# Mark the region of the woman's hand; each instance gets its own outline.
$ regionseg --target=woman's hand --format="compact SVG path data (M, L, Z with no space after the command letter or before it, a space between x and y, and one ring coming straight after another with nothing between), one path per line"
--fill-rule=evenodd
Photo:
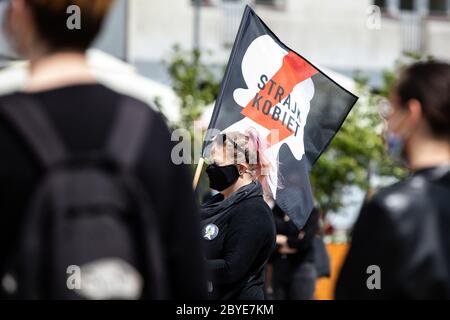
M290 248L287 244L285 245L280 247L278 250L280 254L294 254L298 252L298 250L296 249Z
M288 237L284 235L277 235L276 242L278 246L279 246L278 251L280 254L293 254L297 253L297 249L293 249L289 247L288 242Z
M288 240L287 236L279 234L276 237L276 244L281 246L286 245Z

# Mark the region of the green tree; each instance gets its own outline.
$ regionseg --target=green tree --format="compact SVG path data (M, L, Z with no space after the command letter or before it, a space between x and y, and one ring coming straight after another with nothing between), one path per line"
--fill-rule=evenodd
M175 92L181 101L181 121L179 126L185 128L191 128L194 121L198 120L201 116L205 107L215 101L220 88L220 80L215 75L211 66L204 63L202 59L202 53L198 50L184 50L179 45L175 45L165 63L172 80L172 87Z
M200 155L194 154L194 150L198 150L203 142L201 136L194 134L194 122L200 118L204 111L205 107L213 103L217 98L220 88L220 72L217 72L219 76L215 74L213 66L207 64L203 61L201 52L197 50L184 50L179 45L175 45L165 62L172 81L172 88L180 99L181 103L181 121L175 127L187 129L191 132L191 138L190 145L193 146L190 157L194 164ZM197 189L199 197L208 190L206 177L203 173ZM195 171L197 165L194 165L191 170ZM209 51L207 54L212 55Z
M359 75L355 76L356 88L356 93L360 98L327 150L321 157L313 168L311 177L315 198L323 212L334 211L342 207L342 196L348 186L357 186L363 190L371 191L370 178L373 174L403 179L408 173L407 169L399 163L392 160L386 155L383 137L383 121L378 112L378 106L389 97L392 88L401 69L415 62L425 60L431 60L433 57L412 53L406 53L397 60L393 69L383 70L383 84L378 92L374 92L367 84L367 80Z
M319 159L312 171L311 180L316 201L323 212L338 210L342 205L342 196L348 186L356 186L367 191L370 187L370 176L374 173L397 177L401 177L405 174L404 170L385 155L382 134L382 123L377 106L381 97L372 93L363 79L358 79L356 93L360 98L327 150Z
M382 135L383 123L378 113L378 106L389 94L400 69L413 62L424 59L422 56L410 53L400 58L392 69L383 71L383 85L378 92L373 92L364 78L359 75L355 77L356 85L356 93L360 98L327 150L320 158L314 167L311 174L311 180L316 201L323 212L334 211L342 207L342 198L347 186L357 186L363 190L371 190L370 179L371 174L401 178L405 177L407 173L406 169L386 156ZM176 45L165 62L172 80L172 88L181 100L181 120L177 127L192 129L193 122L201 117L205 107L213 102L217 97L220 87L220 82L213 68L202 61L202 57L199 51L183 50L180 46ZM203 143L195 140L191 143Z

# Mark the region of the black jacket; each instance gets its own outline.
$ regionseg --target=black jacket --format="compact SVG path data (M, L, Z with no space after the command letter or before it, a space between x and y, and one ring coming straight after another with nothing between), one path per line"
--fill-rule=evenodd
M163 240L163 249L167 259L167 271L170 283L170 298L199 299L206 297L206 289L202 256L198 210L192 193L191 180L188 168L174 165L171 159L171 150L173 146L168 129L160 116L153 114L152 124L148 130L144 148L136 171L158 216L158 222ZM122 99L121 95L101 85L74 85L27 95L35 100L46 112L69 151L77 153L97 150L104 147L113 124L119 104ZM43 171L28 145L6 119L0 116L0 275L7 256L16 252L23 218L30 197ZM148 111L149 117L154 111L144 103L136 102Z
M238 190L236 194L225 201L220 194L209 200L208 205L220 204L215 213L210 213L207 219L203 209L203 234L206 251L207 264L210 280L210 299L264 300L264 267L275 245L276 234L271 210L263 199L261 185L257 182ZM217 226L217 233L212 237L206 237L206 227L212 224ZM221 207L220 202L225 202Z
M380 191L363 209L354 229L351 248L340 275L335 298L342 299L417 299L450 298L450 165L418 171L406 180ZM380 268L381 290L368 290L367 281L370 276L375 274L373 270L366 271L372 264ZM373 283L374 278L370 278L369 283Z

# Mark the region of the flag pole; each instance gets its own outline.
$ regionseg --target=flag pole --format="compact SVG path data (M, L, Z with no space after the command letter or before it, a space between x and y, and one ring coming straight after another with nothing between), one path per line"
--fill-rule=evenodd
M193 184L193 190L195 191L197 188L200 178L205 161L204 158L200 158L198 163L194 177Z

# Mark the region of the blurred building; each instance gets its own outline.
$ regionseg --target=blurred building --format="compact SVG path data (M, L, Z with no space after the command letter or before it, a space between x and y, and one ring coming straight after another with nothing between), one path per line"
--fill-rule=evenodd
M351 85L342 75L352 78L355 71L361 71L368 76L373 87L380 86L383 68L391 68L404 51L412 51L434 56L439 59L450 60L450 0L234 0L199 0L196 6L197 0L118 0L107 21L101 36L94 46L113 56L130 63L125 67L112 59L93 59L93 65L99 68L101 77L108 85L149 102L162 97L170 120L175 121L179 115L179 104L170 86L170 79L162 62L176 43L185 48L192 48L197 45L204 52L210 51L212 55L204 55L210 64L221 67L227 62L238 28L245 5L250 4L282 41L320 67L335 80L348 89ZM357 216L364 193L351 189L345 200L345 213L331 214L330 219L337 228L347 229ZM0 78L0 92L15 90L24 80L25 74L12 69L4 69ZM15 55L8 46L4 35L0 31L0 70L11 62ZM0 27L2 19L6 1L0 1ZM210 107L202 120L208 124L211 111ZM113 74L105 72L105 61L108 69L118 70ZM152 80L141 77L134 70Z
M213 54L205 56L213 65L226 65L238 28L245 5L250 4L274 32L289 46L323 69L335 79L331 72L352 78L356 71L362 71L369 79L370 84L375 88L382 85L382 74L384 69L391 69L403 52L415 52L450 61L450 0L248 0L200 0L200 11L196 14L196 0L173 0L163 1L134 0L130 3L131 25L130 54L134 62L144 74L165 83L171 83L161 62L170 53L172 45L179 44L185 48L192 48L197 44L204 53L209 51ZM365 192L355 187L350 187L344 199L344 208L338 212L329 214L329 220L337 230L345 230L351 227L358 215ZM195 26L196 19L199 27L197 40ZM206 119L211 114L205 113Z
M317 64L351 76L355 70L362 70L370 74L374 85L378 85L380 72L383 68L390 68L403 51L414 51L432 55L450 61L450 0L321 0L201 0L199 41L201 50L212 50L212 63L225 64L235 37L244 7L248 3L254 6L257 12L280 38L289 46ZM162 1L132 0L130 4L131 22L131 55L136 63L142 67L147 75L166 81L159 62L170 52L171 46L176 43L190 49L194 42L195 0L172 0Z
M117 57L131 62L136 65L141 73L167 85L170 81L161 62L168 54L175 43L185 48L192 48L197 41L202 50L213 52L208 58L212 64L219 66L226 64L239 24L245 5L250 4L272 29L286 44L306 57L314 63L352 77L355 70L362 71L369 75L374 86L379 85L381 69L390 68L403 51L411 51L429 54L441 59L450 61L450 0L310 0L199 0L200 6L199 14L196 16L196 0L173 0L159 1L137 0L118 0L107 22L105 30L95 46ZM11 55L3 35L0 34L0 65L3 57ZM198 21L198 41L195 40L195 21ZM0 18L4 7L7 2L0 2Z
M128 24L128 0L116 0L116 4L109 15L102 33L94 45L95 47L112 55L122 60L128 60ZM7 1L0 1L0 67L7 65L10 60L14 58L17 58L11 49L8 43L2 27L3 26L4 16L8 3Z
M170 123L176 123L180 117L180 103L178 98L170 87L148 78L144 77L137 72L136 67L128 63L129 58L129 18L128 11L130 2L126 0L116 0L116 4L109 15L101 34L94 44L94 48L88 51L88 62L92 69L94 75L99 82L117 91L134 97L154 106L157 99L160 103L161 109ZM0 31L0 95L9 93L21 89L26 82L28 74L28 64L24 61L15 61L20 58L10 48L4 33ZM0 0L0 26L2 25L7 2Z

